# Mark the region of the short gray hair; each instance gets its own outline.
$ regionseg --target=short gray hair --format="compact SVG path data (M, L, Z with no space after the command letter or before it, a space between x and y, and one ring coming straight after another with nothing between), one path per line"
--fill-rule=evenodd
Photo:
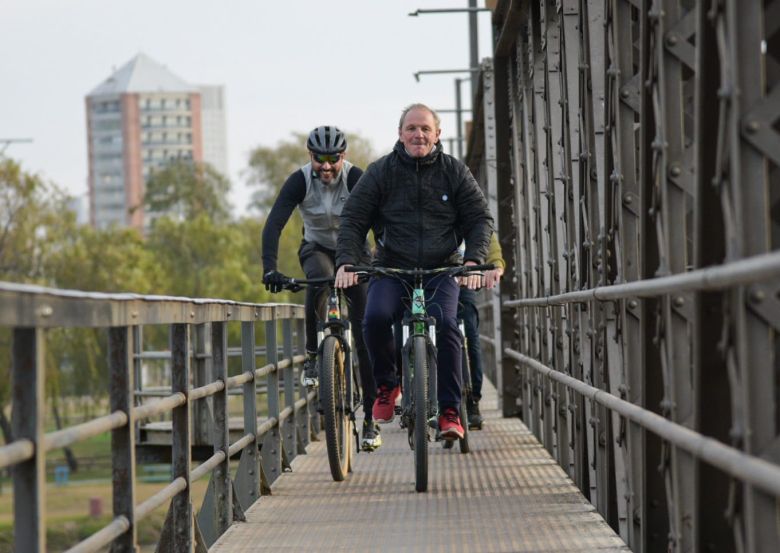
M433 109L426 105L421 103L413 103L404 108L401 114L399 122L399 130L402 129L404 120L407 115L411 110L416 109L422 109L426 110L432 114L435 123L436 129L440 129L440 120L439 116Z

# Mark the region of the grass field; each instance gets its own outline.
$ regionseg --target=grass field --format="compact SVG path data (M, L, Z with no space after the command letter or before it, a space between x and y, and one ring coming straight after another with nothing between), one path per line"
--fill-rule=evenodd
M63 551L92 534L111 521L111 481L103 482L74 482L64 485L48 484L46 497L47 509L47 551L54 552ZM5 485L0 496L0 553L11 553L13 549L13 496L10 485ZM167 503L138 524L139 543L152 547L157 542L167 511ZM147 499L162 488L165 484L138 483L136 487L137 504ZM208 486L208 478L193 483L193 506L197 513ZM97 497L102 501L103 516L95 518L90 516L90 501Z

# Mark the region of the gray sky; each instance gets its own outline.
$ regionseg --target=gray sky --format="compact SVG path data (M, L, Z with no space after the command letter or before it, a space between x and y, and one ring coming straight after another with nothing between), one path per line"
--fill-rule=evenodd
M22 162L24 169L52 180L76 196L86 194L87 170L85 95L138 53L142 51L192 84L224 84L226 91L228 161L234 190L232 200L240 214L249 194L241 176L251 149L259 145L271 146L295 131L306 132L319 124L332 124L369 138L378 152L387 152L395 141L398 117L404 105L419 101L441 110L455 107L455 78L469 75L424 75L418 84L411 75L417 70L460 69L468 67L468 15L464 13L407 16L417 8L460 8L468 6L468 0L225 0L218 2L199 0L135 0L131 3L102 0L3 0L0 39L0 138L33 138L32 144L11 144L5 154ZM490 13L479 13L480 60L490 54ZM442 114L442 138L455 136L454 115ZM463 83L463 104L468 107L469 86Z

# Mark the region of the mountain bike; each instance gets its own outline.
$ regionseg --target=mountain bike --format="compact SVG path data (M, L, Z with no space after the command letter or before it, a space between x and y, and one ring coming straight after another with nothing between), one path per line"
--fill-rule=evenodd
M468 275L480 271L493 269L493 264L483 265L446 267L431 269L418 269L406 270L382 267L360 266L347 267L346 271L366 275L394 278L403 283L409 295L405 298L409 312L402 320L402 383L401 426L407 429L410 448L414 451L415 477L415 488L417 492L426 492L428 483L428 441L439 439L438 422L436 339L436 318L427 315L424 285L425 278L443 274L453 277ZM462 396L460 413L464 413L466 396Z
M320 407L323 415L328 458L331 474L335 481L343 481L352 467L352 437L359 443L355 414L360 402L360 382L350 322L347 317L343 290L333 287L334 278L303 279L289 278L283 288L299 291L304 286L330 286L326 319L318 323L318 339L317 364L319 368L319 387Z

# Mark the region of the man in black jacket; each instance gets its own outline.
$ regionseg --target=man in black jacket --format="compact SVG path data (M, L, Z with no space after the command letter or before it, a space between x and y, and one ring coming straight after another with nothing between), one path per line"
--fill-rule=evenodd
M391 153L372 163L356 185L342 212L336 255L336 287L348 287L357 283L356 274L345 272L345 266L359 264L361 247L370 228L381 229L377 236L376 265L406 269L482 263L486 256L493 225L486 201L474 178L463 163L441 151L439 118L435 112L423 104L412 104L403 111L399 124L399 139ZM461 338L456 317L459 288L455 279L438 275L425 283L427 312L437 320L437 366L440 433L446 439L463 438L463 430L458 411L461 395ZM403 314L403 284L392 278L375 278L370 282L363 328L378 390L372 413L376 422L390 422L394 417L394 403L400 392L395 369L395 346L390 326ZM457 248L465 238L465 253L461 259ZM469 288L478 286L479 277L470 277Z
M336 126L321 126L312 130L306 142L311 161L289 176L283 185L264 226L262 238L263 282L271 292L280 292L288 278L277 270L279 236L296 206L303 219L303 238L298 253L301 266L307 279L332 277L335 271L334 258L340 214L348 197L363 171L344 159L347 146L345 135ZM361 327L366 300L366 284L348 291L349 309L362 383L364 414L362 448L368 451L378 448L382 442L378 428L372 421L372 406L376 397L373 375L363 338ZM307 287L305 299L306 355L301 382L307 386L316 386L318 382L316 359L317 351L317 321L324 319L329 287ZM370 260L365 239L359 254L364 263Z

